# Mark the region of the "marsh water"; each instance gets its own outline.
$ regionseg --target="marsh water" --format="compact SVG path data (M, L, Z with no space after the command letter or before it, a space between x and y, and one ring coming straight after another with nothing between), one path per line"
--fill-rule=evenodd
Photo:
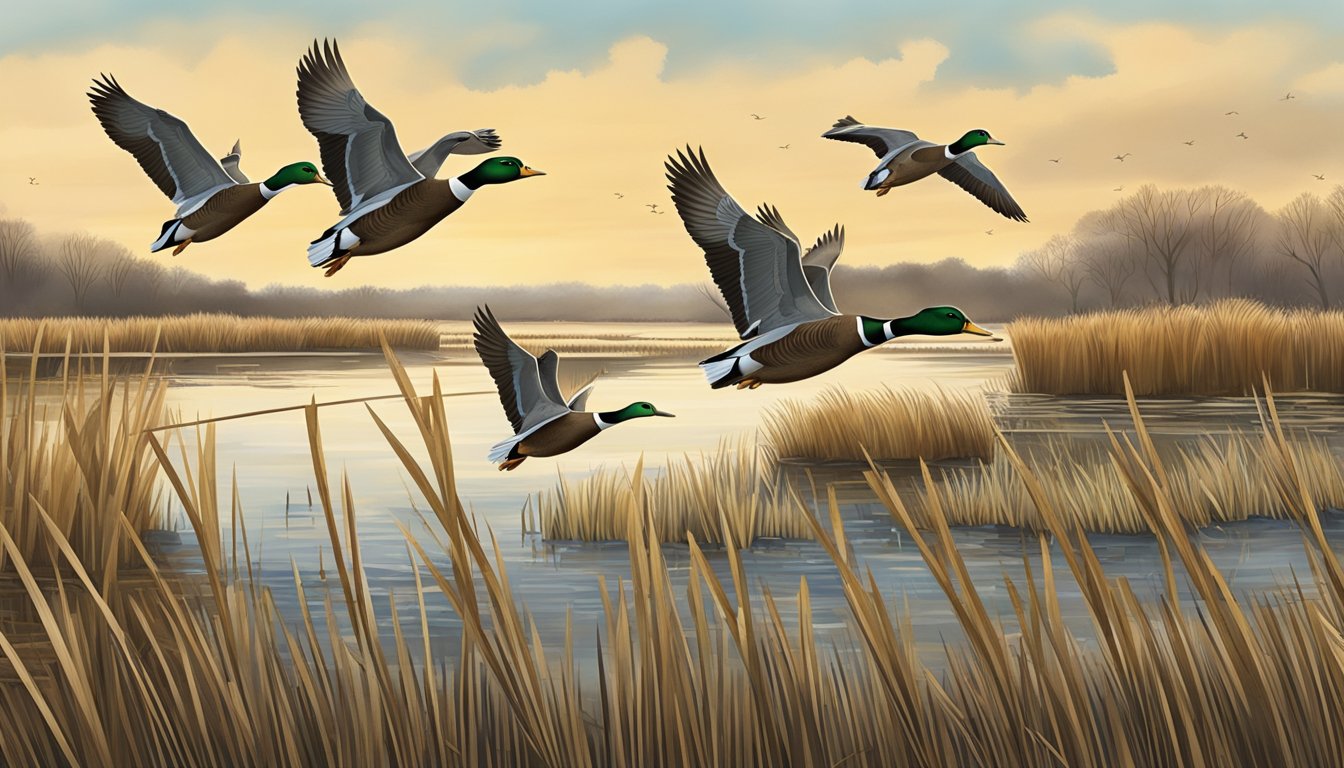
M1007 344L993 345L976 340L955 345L906 346L866 353L827 375L792 385L745 391L708 389L696 365L697 351L658 355L615 352L562 354L562 367L604 371L590 400L591 409L615 408L635 400L649 400L678 418L639 420L608 431L573 453L553 460L530 460L515 472L502 473L484 459L489 447L510 431L486 371L467 348L401 355L411 378L423 395L436 372L446 392L487 392L445 399L460 495L497 537L513 586L550 649L558 649L571 615L582 663L591 659L595 629L603 622L599 582L629 578L626 544L544 541L521 513L533 495L554 487L559 476L582 478L601 466L632 466L641 456L653 471L669 458L715 450L723 439L753 435L766 408L784 398L809 398L831 385L859 389L885 385L986 391L1000 428L1023 440L1055 432L1097 437L1104 421L1121 431L1131 426L1125 402L1115 398L1056 398L1005 394L1001 382L1013 367ZM227 499L229 475L236 472L253 565L287 616L299 617L293 571L296 567L315 616L338 580L320 578L320 557L332 568L324 516L307 498L315 486L303 412L292 411L218 423L216 437L222 499ZM333 485L344 472L352 485L364 564L380 615L389 622L388 595L396 598L407 634L419 637L414 568L402 526L440 553L421 516L427 509L363 404L321 408L321 430ZM392 376L378 353L296 356L175 358L162 363L170 379L169 402L186 421L298 404L396 393ZM926 661L937 666L944 642L956 642L960 633L949 605L906 534L867 491L856 464L808 466L819 483L837 485L848 539L863 567L870 568L891 605L908 609ZM795 594L802 576L809 580L815 630L843 641L848 613L835 568L820 547L810 541L758 540L743 556L753 589L768 589L790 620L796 620ZM1240 592L1272 589L1307 571L1301 533L1289 522L1253 520L1200 531L1199 540ZM1041 560L1036 536L1011 528L956 528L953 536L990 611L1011 618L1004 577L1023 582L1024 561L1039 575ZM1257 426L1256 403L1244 398L1193 399L1151 399L1140 404L1149 428L1163 440ZM1094 535L1091 540L1111 577L1125 576L1141 596L1161 593L1161 565L1155 541L1147 535ZM683 344L724 339L721 327L651 325L602 329L589 326L524 324L513 333L596 338L634 335L651 343ZM1344 453L1342 398L1308 395L1279 398L1279 408L1289 426L1310 428ZM432 648L441 653L455 649L459 624L445 601L431 585L426 591ZM1092 636L1086 609L1060 557L1054 559L1063 611L1082 639ZM370 405L412 447L418 437L403 403L391 399ZM663 545L676 584L685 587L689 557L684 544ZM181 542L163 551L189 568L194 567L192 534L181 524ZM1344 515L1325 516L1326 533L1344 550ZM727 579L727 557L711 550L710 560ZM451 340L466 329L460 325L444 329ZM910 466L892 465L895 474L913 474Z

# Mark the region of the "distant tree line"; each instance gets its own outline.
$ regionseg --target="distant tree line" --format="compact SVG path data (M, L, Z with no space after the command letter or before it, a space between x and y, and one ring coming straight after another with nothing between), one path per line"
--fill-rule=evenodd
M1272 214L1240 192L1217 186L1163 191L1147 185L1110 208L1084 215L1070 233L1055 236L1008 267L976 268L957 258L931 264L901 263L884 267L848 267L842 261L832 280L842 310L884 316L933 304L954 304L985 321L1007 320L1022 314L1046 315L1157 302L1176 304L1233 296L1252 297L1271 304L1333 306L1344 294L1344 186L1323 197L1307 192ZM117 316L226 312L244 315L468 319L476 305L488 302L500 316L518 320L669 321L722 321L727 311L709 284L606 286L572 283L518 286L323 289L274 285L254 290L240 281L209 279L164 256L137 256L120 244L83 233L44 237L27 221L0 218L0 316L94 315ZM688 242L686 258L701 258Z
M1307 191L1277 211L1269 212L1241 192L1219 186L1166 190L1147 185L1107 209L1083 216L1071 233L1054 236L1042 246L1021 255L1016 267L1052 284L1056 296L1066 301L1070 311L1157 302L1175 305L1233 296L1252 297L1274 305L1314 304L1327 309L1340 299L1338 288L1344 278L1344 186L1337 186L1324 197Z

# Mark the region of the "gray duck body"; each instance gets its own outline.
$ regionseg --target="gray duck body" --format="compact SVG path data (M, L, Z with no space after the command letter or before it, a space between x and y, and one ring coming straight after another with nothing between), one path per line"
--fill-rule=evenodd
M564 415L544 425L515 445L510 454L510 458L528 457L550 457L560 455L573 450L602 432L591 412L576 411Z
M462 207L465 202L454 195L449 180L426 179L410 186L399 193L388 203L361 216L349 225L349 230L359 237L359 243L352 252L361 256L383 253L400 247L420 237L449 215Z

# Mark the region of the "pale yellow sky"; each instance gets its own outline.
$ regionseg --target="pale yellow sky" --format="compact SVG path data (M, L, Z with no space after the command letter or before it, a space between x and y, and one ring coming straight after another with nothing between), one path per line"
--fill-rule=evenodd
M616 43L606 64L587 72L553 72L536 85L471 91L432 52L376 28L341 40L344 57L365 97L394 121L405 150L414 152L450 130L495 127L509 153L550 175L486 190L410 247L356 261L330 281L306 265L305 245L338 218L336 200L325 187L292 188L228 235L173 257L147 251L173 209L128 155L105 138L83 95L93 75L112 72L134 97L184 118L207 147L221 155L241 137L244 170L257 181L289 162L318 159L316 144L297 119L294 72L305 41L264 31L223 38L188 59L141 45L103 44L85 51L0 57L0 77L8 102L0 121L0 200L6 215L28 218L45 231L84 230L122 242L140 256L257 286L274 282L320 286L526 283L576 279L596 283L675 283L708 279L702 260L670 206L661 169L664 155L687 142L703 146L722 182L746 207L769 200L807 240L838 220L849 228L845 263L878 265L959 257L977 265L1004 264L1118 197L1115 186L1227 184L1274 209L1305 190L1325 191L1344 180L1344 58L1324 62L1297 43L1312 30L1292 23L1205 31L1168 25L1110 25L1064 15L1032 25L1040 41L1082 36L1109 52L1116 72L1022 91L941 84L936 73L949 51L935 39L906 42L884 60L817 60L777 75L762 67L720 68L667 78L663 73L666 46L643 36ZM980 150L979 157L1001 178L1032 219L1028 225L1005 220L950 183L932 177L878 199L859 185L876 161L867 148L818 138L834 119L848 113L868 123L910 129L933 141L951 141L970 128L985 128L1008 145ZM451 158L440 176L464 172L480 158ZM654 216L643 205L653 201L670 211ZM1122 165L1112 156L1133 153Z

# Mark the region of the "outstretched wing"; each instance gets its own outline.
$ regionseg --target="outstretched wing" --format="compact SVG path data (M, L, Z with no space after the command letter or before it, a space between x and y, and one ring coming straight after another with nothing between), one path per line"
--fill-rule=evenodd
M410 154L408 158L418 172L426 178L434 178L449 154L480 154L496 151L503 143L493 129L486 128L473 131L459 131L445 135L429 147Z
M543 359L549 358L550 375L543 378L538 359L516 344L503 330L487 306L478 309L474 319L474 345L482 361L490 372L496 384L502 406L516 434L521 433L534 426L570 411L561 398L552 399L548 390L552 387L558 393L558 386L554 376L556 355L553 351L543 355Z
M687 150L669 158L666 167L673 201L689 234L704 251L713 278L730 309L739 336L744 339L778 328L835 315L819 301L804 276L797 239L767 223L772 220L783 226L774 210L760 220L753 218L725 191L712 172L702 150L698 155L687 146Z
M1010 219L1023 222L1028 221L1026 214L995 175L979 161L974 152L965 152L939 172L941 176L957 185L971 194L993 210Z
M320 46L315 40L312 49L303 57L298 68L298 106L303 125L318 139L324 174L332 183L344 215L376 197L396 191L424 178L413 166L402 150L391 121L366 101L355 86L334 42L327 42Z
M240 140L236 140L229 154L220 159L219 162L229 177L239 184L245 184L249 183L249 178L240 170L241 153Z
M565 399L561 393L558 378L558 367L559 355L553 350L548 349L537 358L539 377L542 389L548 399L554 402L564 403Z
M864 125L851 116L847 116L836 121L831 129L822 134L823 138L863 144L873 150L879 159L884 159L919 139L917 135L910 131Z
M838 224L833 229L822 234L813 246L804 253L802 261L805 276L814 293L829 310L838 314L838 310L831 290L830 275L844 247L844 228Z
M133 155L142 168L163 193L181 208L196 203L220 189L234 185L234 181L195 137L185 122L167 112L142 103L131 97L112 76L104 75L102 80L96 79L88 95L94 112L108 136L120 147Z

